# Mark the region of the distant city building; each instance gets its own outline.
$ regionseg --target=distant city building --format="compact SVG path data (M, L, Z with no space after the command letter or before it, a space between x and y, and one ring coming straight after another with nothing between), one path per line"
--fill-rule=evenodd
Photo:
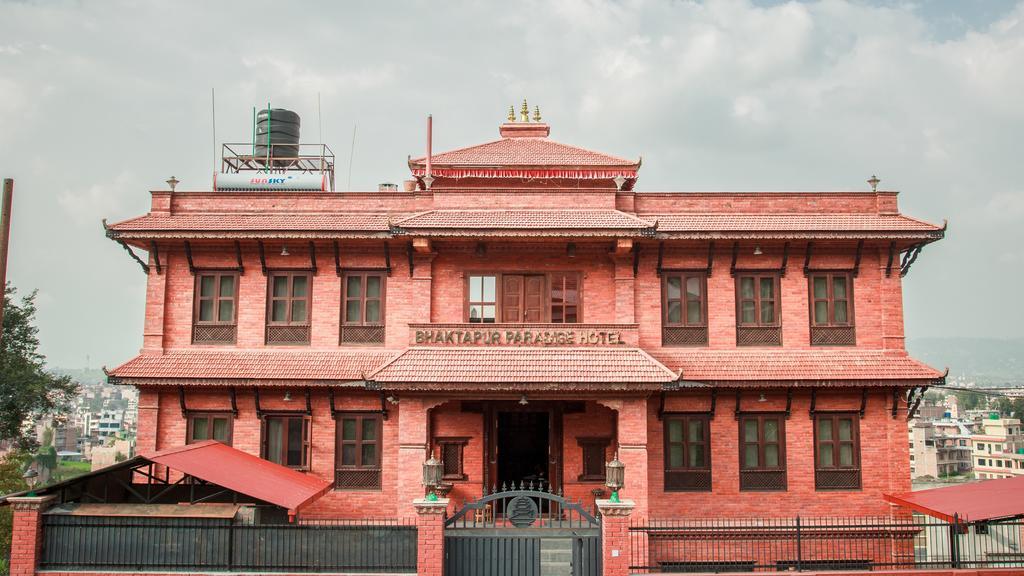
M1024 436L1020 420L1015 418L990 418L982 421L980 432L972 436L974 451L973 457L975 470L979 479L1007 478L1016 475L1024 475Z
M972 469L972 457L970 429L966 425L950 421L940 422L916 421L910 427L911 477L916 478L927 476L937 478L967 473Z

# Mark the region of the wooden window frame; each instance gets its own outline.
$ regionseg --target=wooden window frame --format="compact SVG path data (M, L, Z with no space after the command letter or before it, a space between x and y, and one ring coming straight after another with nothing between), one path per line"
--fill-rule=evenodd
M310 271L269 271L268 275L267 326L311 326L312 306L311 308L313 275ZM292 313L292 307L295 301L306 300L306 320L299 322L291 321ZM274 279L280 277L288 277L288 297L274 297L273 292ZM272 320L273 304L277 300L285 300L287 304L285 317L288 319L284 321L276 321ZM307 293L305 297L294 297L294 281L295 277L305 277L307 281Z
M711 450L711 436L710 432L711 415L707 413L692 413L688 414L664 414L663 419L663 467L665 471L664 492L673 492L712 491L711 476L713 469L713 462ZM704 486L682 488L669 486L671 477L686 477L692 477L702 476ZM689 465L689 449L691 445L700 445L704 446L705 465L701 467L694 467ZM695 420L701 422L703 427L703 442L690 442L689 437L689 423ZM679 442L671 442L669 428L670 421L681 421L683 440ZM672 445L678 445L682 447L683 465L678 467L671 466L670 454Z
M385 308L386 294L386 281L387 275L385 271L358 270L348 270L342 272L341 295L341 325L346 326L384 326L386 322ZM380 300L380 322L367 322L365 318L366 304L370 300ZM367 277L378 277L380 281L380 298L366 298L366 291ZM348 279L353 277L360 277L361 287L361 294L359 298L350 298L347 294ZM349 321L347 317L347 303L352 300L360 300L360 319L356 322Z
M383 414L379 412L336 412L334 416L335 422L335 490L361 490L378 491L382 490L383 457ZM345 472L366 473L376 473L375 482L357 485L347 484L341 484L340 479ZM356 424L357 440L342 440L343 422L347 419L355 420ZM376 465L367 465L362 462L362 447L368 444L375 445L377 460ZM368 441L362 438L363 424L367 420L375 421L376 431L376 439ZM356 464L342 464L342 454L344 445L353 445L356 458Z
M465 472L465 459L464 455L465 449L469 441L469 437L437 437L434 442L439 448L439 452L442 462L447 463L444 458L445 452L445 446L455 446L458 452L457 469L458 471L454 473L442 473L442 480L451 481L464 481L468 480L468 476Z
M661 281L661 302L662 346L708 346L708 305L707 272L703 270L698 271L690 270L663 270ZM688 323L687 312L687 304L693 300L688 298L686 287L689 278L697 278L700 288L700 296L698 300L700 304L701 321L697 323ZM669 298L669 278L680 278L680 299ZM679 302L680 308L680 322L671 322L669 318L669 307L671 302Z
M815 480L816 490L862 490L862 482L860 430L860 416L855 412L817 412L814 416L813 424L814 458ZM844 443L852 444L853 464L846 466L838 465L840 446ZM832 441L819 441L819 422L824 419L832 420ZM838 439L839 419L851 419L851 441L842 441ZM850 481L842 484L838 483L826 485L825 474L838 473L844 473L851 478L855 477L856 481ZM824 443L832 445L832 450L834 466L823 466L821 462L821 447Z
M279 465L302 471L310 470L311 453L312 419L308 414L284 413L265 413L261 418L261 435L260 450L261 458L273 462L269 457L268 451L269 447L269 421L276 419L286 420L301 419L303 423L302 430L302 462L298 465L287 465L288 435L288 427L286 421L282 427L284 435L281 444L282 452Z
M605 467L607 455L607 450L611 443L611 437L577 437L577 442L581 449L581 471L578 477L578 481L583 482L604 482L606 479L606 471ZM588 456L588 450L592 451L599 450L601 455L599 459L600 469L599 474L588 474L587 467ZM592 459L595 454L589 454Z
M762 271L751 271L745 272L737 271L735 278L736 318L737 327L742 328L781 327L781 272L773 271L768 272ZM760 295L760 285L763 278L769 278L773 280L773 313L774 321L770 323L761 322L761 309L762 299ZM742 304L746 301L753 301L755 311L755 323L743 323L742 318ZM741 285L744 278L754 278L754 296L753 300L742 298Z
M582 276L579 272L571 271L566 272L551 272L546 275L546 305L544 308L547 312L547 318L549 323L565 324L580 324L582 304L581 294ZM568 278L575 278L575 303L567 303L565 295L566 291L565 285ZM562 303L556 304L553 300L552 293L555 287L557 277L562 280ZM576 320L573 322L566 321L566 309L574 306ZM554 309L561 308L562 315L562 320L557 322L554 319Z
M284 345L307 346L311 343L312 309L312 299L314 274L307 270L284 270L280 271L268 271L267 278L266 327L266 333L265 344L270 345ZM272 339L271 334L275 328L305 328L305 338L302 340ZM273 297L274 280L280 277L288 277L287 297ZM296 301L304 301L306 306L306 316L304 321L296 322L291 320L293 305ZM282 300L287 302L285 310L286 321L273 321L273 302ZM307 293L305 297L294 297L294 279L298 277L305 277L307 281Z
M237 328L239 289L239 273L232 271L207 270L196 272L194 282L193 321L192 344L231 344L235 342L237 337ZM198 331L203 327L210 327L235 328L231 332L231 337L222 339L197 339ZM214 295L208 299L201 296L201 286L203 277L214 277ZM233 292L230 298L220 297L220 290L222 279L230 276L233 280ZM213 302L212 320L200 320L200 312L202 302L209 300ZM230 300L232 304L232 318L228 321L219 320L222 301Z
M185 444L191 444L197 442L213 439L213 420L221 418L227 420L227 439L223 442L230 447L233 442L233 426L234 416L229 412L209 412L191 411L186 413L186 435ZM194 421L198 419L207 419L207 429L210 433L210 437L205 439L197 439L193 438L194 432Z
M379 345L384 343L386 336L385 328L386 324L386 294L387 274L386 270L372 269L350 269L342 272L340 289L339 334L339 344L347 346L370 345ZM379 300L379 322L366 322L366 307L367 301ZM380 293L378 298L366 298L367 278L376 277L380 279ZM349 321L347 317L348 311L348 302L357 300L360 302L360 316L358 321ZM350 298L347 293L349 278L360 278L360 298Z
M547 272L541 272L526 270L507 270L499 272L491 271L467 271L464 275L463 314L463 322L470 323L470 307L474 305L495 305L495 324L534 324L534 322L502 322L503 315L504 279L505 275L524 276L540 276L544 278L543 297L541 308L543 316L539 323L551 323L551 295L552 277L564 275L575 275L577 279L577 319L575 323L558 323L571 326L584 323L584 273L578 270L558 270ZM470 281L471 277L495 277L495 302L475 301L470 299ZM485 322L479 324L491 324Z
M738 422L738 433L740 484L740 491L786 491L788 484L788 476L786 456L786 440L785 413L772 413L741 413ZM778 422L778 439L775 443L767 441L765 437L765 420L774 420ZM758 452L758 467L748 467L745 461L746 447L753 444L757 446ZM778 465L774 466L764 465L767 446L773 444L778 447ZM753 442L747 441L745 433L746 424L751 421L757 422L758 438Z
M811 346L847 346L856 345L855 311L854 302L854 276L850 271L840 270L813 270L808 273L808 316ZM846 294L847 322L841 323L835 321L835 309L834 284L835 278L843 278L846 282ZM826 281L826 298L816 298L814 292L814 280L823 277ZM825 323L817 323L815 305L819 302L827 302L827 319Z

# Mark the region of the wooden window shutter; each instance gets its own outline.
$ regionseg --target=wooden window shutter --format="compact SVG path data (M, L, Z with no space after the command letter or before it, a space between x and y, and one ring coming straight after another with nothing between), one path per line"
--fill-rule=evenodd
M502 275L502 322L520 322L523 315L523 304L522 300L523 290L523 275Z
M535 323L544 321L544 277L539 275L526 276L525 283L524 310L524 315L522 321Z

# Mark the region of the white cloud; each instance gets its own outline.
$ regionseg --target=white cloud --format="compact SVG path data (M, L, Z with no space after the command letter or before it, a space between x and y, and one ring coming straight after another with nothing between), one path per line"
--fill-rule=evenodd
M57 203L75 223L87 227L91 230L96 230L95 226L103 219L119 212L121 207L132 194L138 194L142 188L142 184L130 171L122 171L110 181L92 184L84 188L72 189L65 189L57 195Z

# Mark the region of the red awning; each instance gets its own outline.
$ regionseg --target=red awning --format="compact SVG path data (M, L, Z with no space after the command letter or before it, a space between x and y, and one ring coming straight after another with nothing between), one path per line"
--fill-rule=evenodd
M212 440L142 455L145 459L234 491L287 509L290 515L295 515L299 509L312 502L331 489L331 484L320 479L262 459Z
M960 520L967 522L977 522L1010 518L1024 515L1024 475L1010 478L981 481L953 486L896 494L883 494L885 500L930 516L952 522L955 514Z

